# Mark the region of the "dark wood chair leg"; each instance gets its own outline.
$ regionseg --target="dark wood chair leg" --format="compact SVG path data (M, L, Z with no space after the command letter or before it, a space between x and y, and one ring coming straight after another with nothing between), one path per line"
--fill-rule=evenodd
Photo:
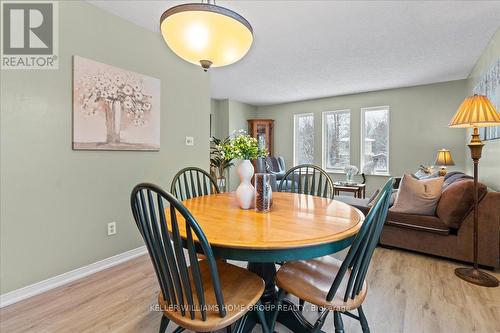
M319 333L324 324L329 311L328 309L324 309L322 313L321 313L312 330L311 329L311 333Z
M299 299L299 311L302 312L304 308L305 301L303 299Z
M184 331L186 329L184 328L180 326L179 326L171 333L180 333Z
M246 322L248 318L248 312L246 315L241 318L236 322L234 326L233 333L243 333L243 332L245 325Z
M170 320L165 316L163 314L161 321L160 327L159 329L159 333L165 333L165 332Z
M358 311L359 319L362 329L363 333L369 333L370 331L366 317L362 309L362 306L359 306Z
M341 313L337 311L334 311L334 319L335 333L345 333L343 323L341 316Z

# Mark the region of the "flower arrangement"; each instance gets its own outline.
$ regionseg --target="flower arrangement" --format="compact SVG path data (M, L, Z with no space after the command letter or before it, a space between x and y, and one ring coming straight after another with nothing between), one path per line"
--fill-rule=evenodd
M86 76L77 83L81 88L78 94L82 112L89 116L93 116L100 111L106 112L110 109L114 102L120 102L126 113L126 115L132 124L139 127L144 125L146 121L144 117L146 112L151 111L152 107L151 101L152 96L148 95L143 92L142 82L129 74L118 72L115 73L109 72Z
M268 155L268 153L266 149L259 146L257 139L250 136L243 130L239 130L235 136L231 138L227 143L220 147L223 157L230 160L236 159L249 160L254 160L260 157L264 157Z

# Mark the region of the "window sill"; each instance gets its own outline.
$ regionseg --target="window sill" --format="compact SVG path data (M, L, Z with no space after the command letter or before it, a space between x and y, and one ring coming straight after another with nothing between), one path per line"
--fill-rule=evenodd
M365 174L365 176L377 176L388 177L392 177L390 173L378 173L376 174Z
M324 169L327 173L338 174L344 174L346 173L342 170L328 169Z

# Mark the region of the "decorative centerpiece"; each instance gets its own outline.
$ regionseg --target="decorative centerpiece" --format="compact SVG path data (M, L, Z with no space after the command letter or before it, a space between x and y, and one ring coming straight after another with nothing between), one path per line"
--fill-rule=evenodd
M231 160L238 159L242 160L237 169L238 174L240 178L240 184L235 192L241 209L251 209L254 205L255 190L251 183L251 179L254 173L254 168L251 162L259 157L263 157L267 156L267 152L265 148L259 148L257 139L250 136L244 131L240 130L237 135L230 139L228 143L222 146L222 155L223 157Z
M347 184L351 184L355 183L353 179L353 176L357 174L358 174L359 171L357 167L353 165L349 165L344 168L344 171L346 175L346 182Z
M269 212L271 207L272 201L272 191L270 183L270 179L271 177L269 173L256 173L254 177L255 187L255 210L258 212Z

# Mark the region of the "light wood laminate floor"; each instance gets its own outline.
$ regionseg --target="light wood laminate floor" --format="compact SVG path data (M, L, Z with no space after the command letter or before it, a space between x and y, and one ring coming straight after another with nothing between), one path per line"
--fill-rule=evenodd
M460 264L440 259L392 249L376 248L368 277L369 288L364 307L372 333L415 332L429 333L442 332L500 332L500 288L480 288L462 281L455 277L452 270ZM18 332L158 332L161 314L151 310L156 301L156 295L159 289L148 256L143 256L32 298L4 308L0 310L0 329L1 333ZM358 322L344 317L346 332L361 332ZM328 332L334 332L331 314L323 329ZM315 311L305 311L312 321L316 315ZM171 332L175 328L172 323L167 330ZM277 331L287 331L278 325Z

